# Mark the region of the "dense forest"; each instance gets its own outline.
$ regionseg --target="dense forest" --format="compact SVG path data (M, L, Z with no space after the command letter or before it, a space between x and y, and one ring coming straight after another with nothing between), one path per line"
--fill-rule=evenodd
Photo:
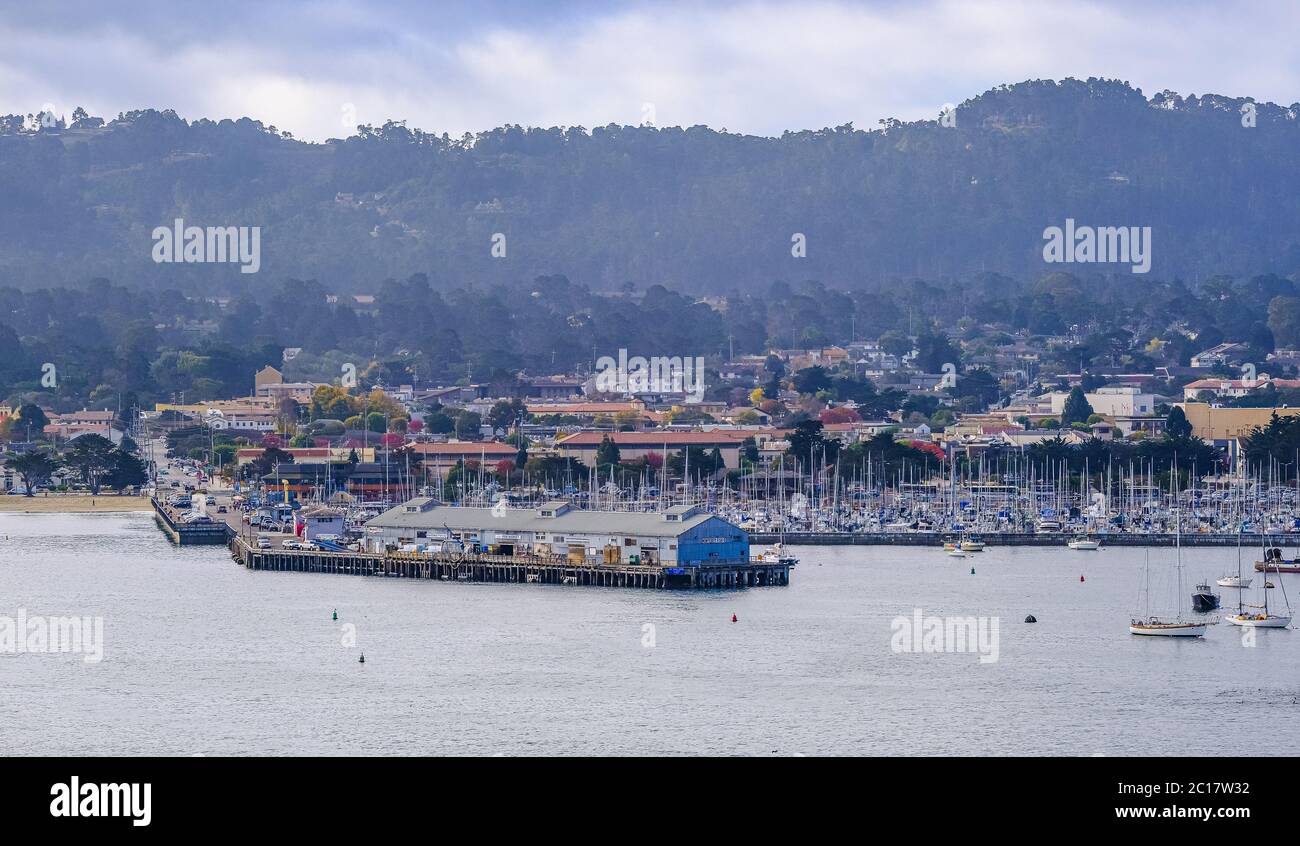
M767 139L702 127L499 128L457 139L392 122L322 144L304 143L251 119L187 122L169 111L137 111L106 121L79 110L72 115L9 115L0 122L0 284L29 289L78 284L100 276L132 288L254 296L288 278L315 280L329 292L371 293L386 279L424 273L434 290L523 285L525 280L560 274L596 292L642 291L656 284L688 293L763 292L773 279L817 279L831 289L877 291L918 277L950 283L988 273L1036 280L1044 271L1043 230L1071 218L1091 225L1152 227L1152 276L1197 283L1212 275L1290 275L1300 269L1299 106L1283 107L1218 96L1145 95L1121 81L1028 81L994 89L958 105L954 121L882 122L870 132L847 125ZM233 264L154 264L151 231L180 217L187 225L261 227L261 272L244 274ZM794 234L806 237L806 257L792 255ZM1132 284L1149 282L1112 266ZM965 293L974 310L982 291Z
M913 280L885 291L837 290L816 282L771 282L755 293L733 290L706 300L657 286L632 294L599 294L562 276L541 277L515 286L436 288L424 274L378 283L373 302L360 307L347 298L331 301L327 288L315 281L287 280L228 300L167 289L151 291L98 278L78 285L28 291L0 286L0 400L37 403L58 410L144 406L178 397L193 401L249 394L254 370L271 363L295 380L338 380L344 364L355 364L364 388L374 383L488 383L508 389L520 373L586 372L600 355L701 355L709 363L709 397L722 399L741 387L717 379L718 364L729 356L870 340L899 355L916 350L915 367L937 373L945 361L974 365L1017 345L1040 356L1039 375L1088 369L1149 373L1162 364L1186 364L1192 354L1225 340L1243 341L1252 348L1247 360L1262 362L1273 347L1300 345L1300 285L1272 274L1238 279L1218 276L1195 286L1152 278L1139 287L1119 276L1088 282L1056 271L1029 283L990 273L942 284ZM791 383L805 394L826 390L863 402L857 387L837 385L831 377L807 375ZM969 373L962 387L980 385ZM287 347L298 354L284 364Z

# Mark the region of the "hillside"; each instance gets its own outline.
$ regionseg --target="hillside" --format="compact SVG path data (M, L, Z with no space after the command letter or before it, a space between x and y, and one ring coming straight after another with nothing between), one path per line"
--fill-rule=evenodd
M1072 217L1081 223L1153 227L1152 277L1200 279L1216 274L1292 273L1300 269L1299 106L1258 105L1255 127L1242 127L1241 99L1144 94L1119 81L1032 81L995 89L958 105L956 125L887 122L871 132L846 126L761 139L702 128L501 128L458 140L390 124L325 144L302 143L251 120L186 122L170 112L133 112L106 123L87 117L26 132L21 116L0 119L0 286L41 287L103 276L128 285L249 292L286 278L315 279L332 291L371 291L385 278L426 272L435 286L516 282L558 272L597 291L662 284L684 291L762 290L774 279L815 279L840 288L865 288L905 278L958 278L986 271L1032 280L1044 274L1042 230ZM154 264L151 231L178 218L193 226L261 226L261 272L241 275L235 265ZM791 234L807 235L807 258L791 257ZM493 232L506 235L506 258L490 256Z

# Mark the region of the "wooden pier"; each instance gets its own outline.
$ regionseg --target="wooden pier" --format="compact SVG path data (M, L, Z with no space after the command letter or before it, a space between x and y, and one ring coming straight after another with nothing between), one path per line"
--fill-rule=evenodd
M247 569L474 582L529 583L659 589L686 588L734 588L789 585L790 563L755 562L705 563L682 566L575 564L561 556L512 556L464 553L370 553L282 550L259 550L240 537L233 537L229 544L233 559Z

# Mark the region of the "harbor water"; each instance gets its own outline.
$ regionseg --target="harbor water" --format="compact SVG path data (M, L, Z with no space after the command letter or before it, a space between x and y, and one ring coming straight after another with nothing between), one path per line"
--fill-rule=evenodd
M789 587L687 592L517 584L483 584L250 571L235 565L223 547L174 548L146 513L78 515L0 514L0 618L72 616L103 618L103 660L72 653L0 652L0 749L6 754L208 755L441 754L508 755L1136 755L1293 754L1300 737L1300 630L1258 631L1252 639L1228 624L1211 625L1205 639L1141 638L1128 634L1128 620L1139 605L1146 551L1139 549L994 548L960 559L917 547L801 547ZM917 618L973 617L996 627L996 651L909 651L899 646L900 622ZM1237 569L1232 548L1183 551L1185 611L1193 583ZM1170 604L1174 550L1149 551L1153 604ZM1297 604L1298 577L1273 575ZM1234 591L1218 587L1225 610L1236 603Z

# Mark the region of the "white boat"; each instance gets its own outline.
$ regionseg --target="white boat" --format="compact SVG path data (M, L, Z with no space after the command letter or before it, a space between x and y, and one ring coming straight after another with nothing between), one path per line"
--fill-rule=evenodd
M1150 636L1183 637L1204 637L1207 625L1203 623L1172 621L1163 621L1155 617L1143 619L1132 619L1129 628L1130 634Z
M1143 590L1146 600L1146 614L1142 617L1135 617L1130 620L1129 631L1132 635L1168 637L1204 637L1208 625L1203 622L1192 622L1184 621L1181 616L1181 604L1179 612L1173 619L1163 618L1151 615L1150 606L1149 550L1144 560L1144 583ZM1177 594L1181 603L1182 592L1182 572L1180 531L1176 526L1176 541L1177 551L1176 568L1178 584Z
M1226 615L1225 620L1231 624L1244 627L1267 628L1285 628L1290 625L1292 618L1290 614L1284 615L1273 614L1266 611L1251 611L1239 610L1237 614Z
M954 548L952 549L948 549L945 554L950 557L959 558L966 558L968 554L959 548Z
M1226 575L1217 580L1216 584L1222 587L1239 588L1244 589L1250 587L1252 579L1234 575Z
M1284 614L1270 612L1268 588L1272 585L1265 579L1262 605L1246 605L1240 592L1237 613L1224 616L1226 621L1236 626L1254 628L1287 628L1291 623L1292 615L1285 589L1285 582L1282 588L1284 600L1287 607ZM1241 580L1241 551L1239 534L1238 557L1238 579ZM1265 549L1265 561L1270 560L1271 551ZM1280 550L1276 553L1280 558Z
M1076 550L1098 550L1101 545L1099 541L1084 537L1080 537L1068 541L1067 545L1069 549Z

